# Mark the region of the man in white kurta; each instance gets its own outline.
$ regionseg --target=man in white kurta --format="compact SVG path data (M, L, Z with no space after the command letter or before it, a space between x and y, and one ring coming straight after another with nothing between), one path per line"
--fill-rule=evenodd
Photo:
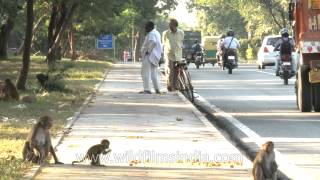
M147 21L145 28L146 32L146 36L143 44L141 49L142 65L141 76L142 74L143 86L144 90L139 93L151 94L150 81L150 76L156 93L160 95L160 88L158 74L158 70L159 62L161 57L162 51L161 36L159 32L154 28L154 23L150 21L148 23Z

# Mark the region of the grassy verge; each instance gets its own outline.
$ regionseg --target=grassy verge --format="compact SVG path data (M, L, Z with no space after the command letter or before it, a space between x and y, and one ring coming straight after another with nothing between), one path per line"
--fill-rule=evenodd
M19 179L30 165L22 162L22 153L23 144L32 125L41 115L49 115L53 117L54 121L54 126L52 130L53 134L62 129L67 122L67 119L72 116L75 111L80 107L85 99L94 89L94 85L98 83L102 80L104 73L112 64L105 61L79 61L73 62L66 60L59 61L59 66L66 67L65 76L63 80L65 87L69 91L61 92L53 91L49 92L39 91L39 86L36 79L36 74L46 72L47 67L43 57L32 57L26 91L20 92L20 96L33 95L37 97L36 103L26 104L21 101L13 102L8 102L0 101L0 180L11 179ZM21 64L21 58L13 58L6 60L0 60L0 81L9 78L15 83Z

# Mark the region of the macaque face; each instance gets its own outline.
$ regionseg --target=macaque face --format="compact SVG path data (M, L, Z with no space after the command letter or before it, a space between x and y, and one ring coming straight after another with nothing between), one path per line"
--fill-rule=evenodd
M273 152L274 148L274 145L272 144L268 144L267 149L267 151L268 153Z
M273 152L274 148L274 144L272 143L267 143L263 144L263 149L268 153Z
M49 121L45 121L47 122L46 127L46 129L51 129L53 125L53 120L51 119L47 120Z
M110 142L107 140L102 140L101 144L104 145L104 146L106 149L110 147L109 146Z

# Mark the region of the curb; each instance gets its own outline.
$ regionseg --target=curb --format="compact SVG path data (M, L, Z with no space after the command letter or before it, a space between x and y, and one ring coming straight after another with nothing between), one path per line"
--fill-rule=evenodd
M62 141L66 134L70 133L68 132L73 128L71 128L79 117L80 115L83 111L85 109L96 94L97 92L100 88L107 77L107 75L109 72L109 71L113 66L113 64L110 68L110 69L106 70L103 76L103 79L97 84L96 84L94 89L90 95L86 98L84 102L78 110L74 114L72 120L68 122L64 128L63 128L61 135L56 136L56 138L54 138L57 139L55 146L54 144L53 146L56 151L57 146L61 144ZM33 165L33 167L20 179L25 180L32 180L40 173L43 166L43 164L39 165Z

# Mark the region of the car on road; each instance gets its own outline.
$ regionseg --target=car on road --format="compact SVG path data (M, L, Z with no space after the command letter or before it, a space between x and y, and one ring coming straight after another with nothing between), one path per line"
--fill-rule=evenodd
M279 53L275 51L274 50L275 43L280 39L281 39L281 36L279 35L268 35L270 36L265 36L262 42L262 44L258 52L258 58L257 62L258 66L258 69L265 69L265 66L274 66L278 55ZM292 39L292 37L289 38Z

